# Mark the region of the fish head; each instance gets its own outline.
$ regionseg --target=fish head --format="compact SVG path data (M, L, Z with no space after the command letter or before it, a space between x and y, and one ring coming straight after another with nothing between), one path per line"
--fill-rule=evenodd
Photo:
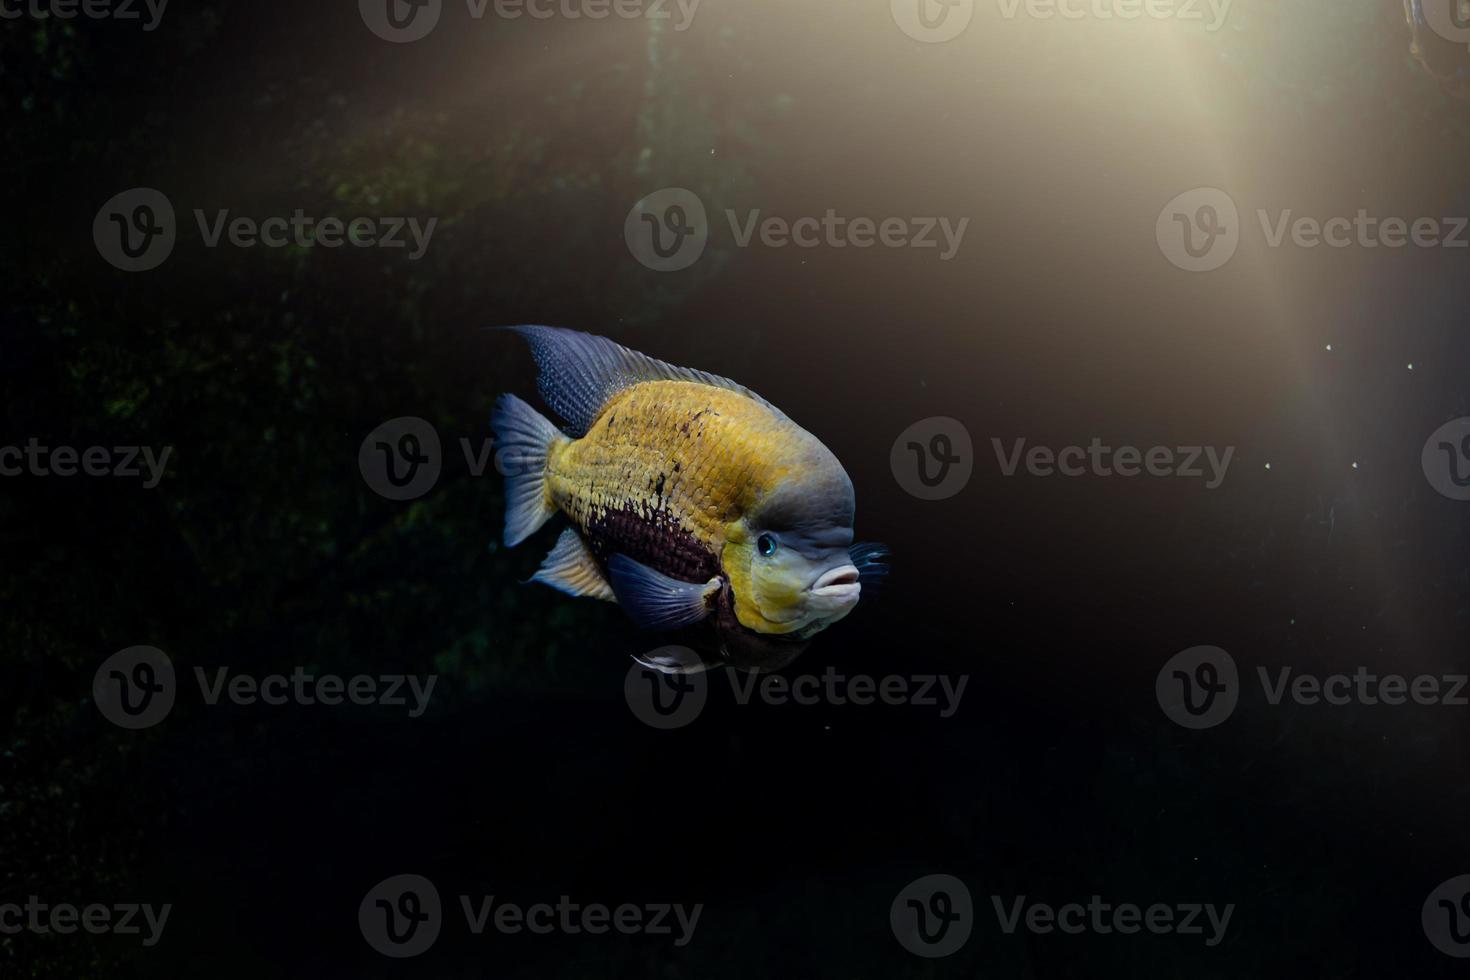
M741 519L728 527L721 562L732 587L734 612L741 625L760 633L805 638L845 617L857 604L862 590L860 571L853 558L854 497L851 482L837 461L823 449L768 492Z

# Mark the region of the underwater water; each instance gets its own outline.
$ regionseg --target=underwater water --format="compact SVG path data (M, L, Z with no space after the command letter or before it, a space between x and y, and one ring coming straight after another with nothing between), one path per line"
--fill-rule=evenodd
M92 4L0 4L6 194L0 416L0 977L1443 977L1470 955L1470 332L1469 19L1416 0L1258 0L777 3L773 0ZM851 480L854 541L884 543L889 573L850 612L797 644L711 620L669 634L641 629L618 606L528 582L569 521L559 514L513 548L503 540L508 485L525 461L499 454L489 419L504 392L555 418L525 342L490 326L564 326L745 385L824 445ZM774 451L755 440L703 489L737 495ZM824 499L800 465L772 479L811 506ZM600 495L647 493L614 467L597 476Z

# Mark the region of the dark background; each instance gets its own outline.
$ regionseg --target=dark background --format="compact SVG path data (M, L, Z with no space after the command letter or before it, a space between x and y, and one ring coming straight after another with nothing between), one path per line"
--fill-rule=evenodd
M175 909L156 949L122 937L0 936L0 969L18 976L1301 977L1449 976L1456 965L1424 939L1419 905L1440 881L1469 871L1466 708L1268 706L1252 682L1225 726L1191 733L1159 711L1153 679L1170 655L1200 643L1224 647L1242 669L1463 673L1470 625L1470 511L1427 484L1418 460L1429 432L1467 409L1466 251L1265 248L1253 214L1445 216L1470 208L1470 111L1414 57L1399 4L1238 1L1218 34L1183 25L1004 20L985 3L962 38L923 46L897 30L885 3L705 2L682 33L637 20L473 21L453 2L429 39L393 46L367 31L353 3L174 3L157 29L87 20L0 23L5 185L1 444L174 446L163 483L31 476L1 479L0 900L171 902ZM860 538L888 542L895 566L886 594L822 635L785 674L969 675L957 715L915 706L738 706L721 680L696 723L668 733L641 724L622 697L629 652L650 647L612 607L524 585L556 531L503 550L501 481L465 474L453 441L481 437L499 391L534 397L532 363L517 341L479 328L522 321L575 327L749 384L826 442L853 476ZM651 936L469 936L453 923L424 957L397 963L373 953L357 930L356 905L376 881L405 871L429 876L445 897L705 904L690 946ZM191 688L193 669L439 674L425 717L390 708L205 707ZM1097 894L1113 902L1236 904L1227 937L1001 935L989 894L1063 904ZM374 249L206 249L192 209L260 217L311 214L439 217L425 258ZM1236 446L1227 481L1001 476L989 440L1084 446L1094 435L1112 444ZM733 248L723 209L770 214L971 218L953 262L930 250ZM1229 190L1249 227L1235 259L1209 275L1175 270L1154 242L1154 218L1173 195L1204 184ZM140 734L114 729L89 702L93 672L113 652L140 643L166 650L186 682L170 718ZM665 185L691 188L710 209L714 230L706 256L680 274L645 270L623 244L623 218L638 198ZM451 446L444 477L426 498L398 504L373 494L356 468L359 443L385 418L425 417ZM980 906L975 936L952 958L925 962L894 942L887 908L904 884L930 872L962 877ZM90 240L96 210L134 185L162 189L179 213L179 245L160 269L131 275L105 264ZM975 476L959 496L931 504L905 495L888 468L891 442L915 420L956 416L975 438Z

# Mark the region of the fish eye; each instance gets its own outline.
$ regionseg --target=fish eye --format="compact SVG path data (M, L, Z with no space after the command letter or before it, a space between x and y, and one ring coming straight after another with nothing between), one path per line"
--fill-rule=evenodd
M759 554L764 557L769 557L775 553L777 549L777 543L774 537L769 534L761 534L757 541L757 549Z

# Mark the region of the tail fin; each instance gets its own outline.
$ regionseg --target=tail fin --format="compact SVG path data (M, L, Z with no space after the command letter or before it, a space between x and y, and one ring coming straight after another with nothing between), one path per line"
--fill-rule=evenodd
M546 482L547 455L553 445L567 438L555 425L518 397L505 393L498 398L491 421L496 441L495 466L506 478L506 506L504 542L509 548L515 546L535 532L555 513Z

